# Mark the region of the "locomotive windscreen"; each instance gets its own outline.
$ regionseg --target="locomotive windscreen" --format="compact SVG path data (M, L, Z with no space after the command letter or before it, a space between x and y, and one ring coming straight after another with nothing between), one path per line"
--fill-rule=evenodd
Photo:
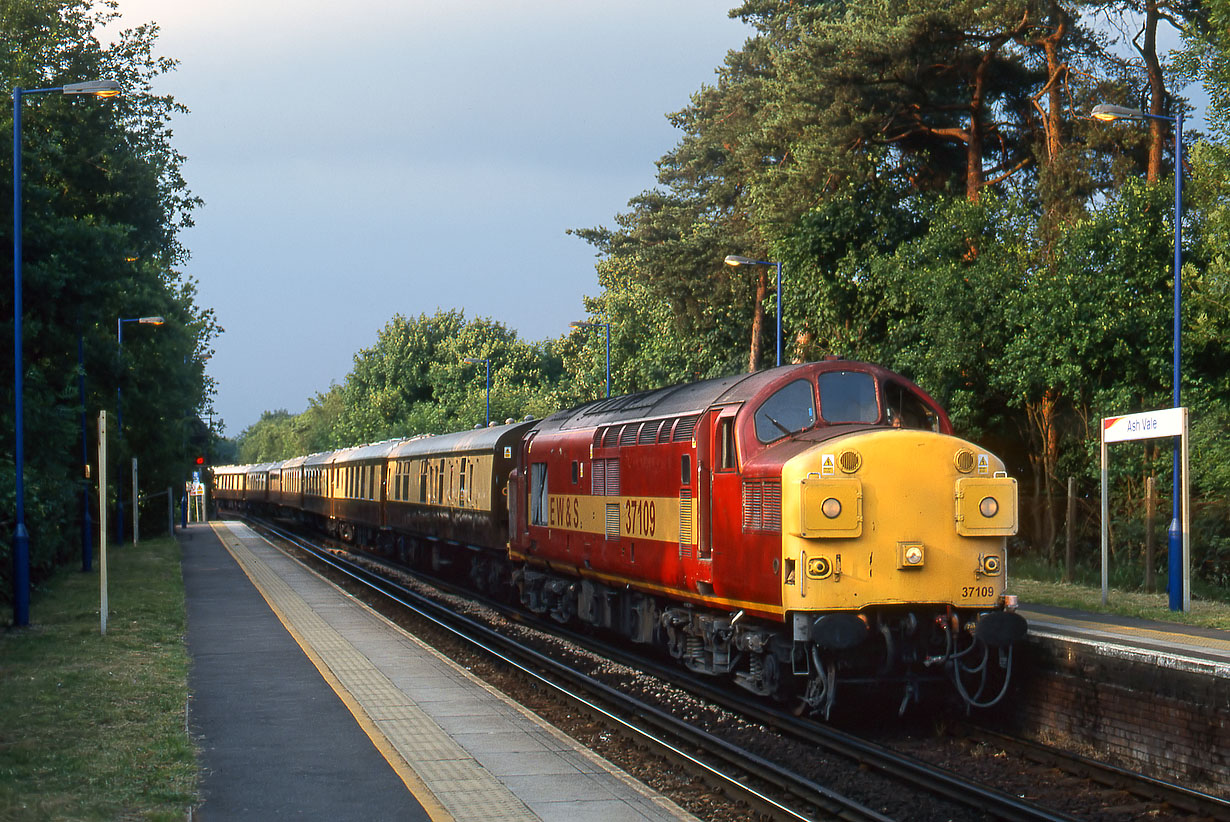
M756 436L763 443L773 442L792 433L802 431L812 427L815 421L814 399L811 384L805 380L796 380L781 388L762 403L754 416Z
M820 408L823 419L830 423L876 423L880 416L876 395L875 379L872 375L864 372L840 371L820 374L818 379L820 394Z

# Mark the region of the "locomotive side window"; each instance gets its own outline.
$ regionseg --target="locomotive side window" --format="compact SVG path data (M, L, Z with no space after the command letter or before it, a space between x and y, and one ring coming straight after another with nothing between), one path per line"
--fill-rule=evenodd
M884 387L886 406L886 422L895 427L927 430L939 432L939 417L915 393L902 384L895 382L889 382Z
M821 414L828 423L875 423L880 417L874 377L868 373L840 371L821 374L819 380Z
M690 485L691 467L691 457L687 454L681 455L681 484L685 486Z
M549 509L547 477L547 463L532 463L530 478L530 525L547 526Z
M734 417L719 419L717 437L718 452L715 470L723 471L734 470L736 466L736 456L734 426Z
M811 384L804 380L797 380L780 389L764 401L754 416L755 434L762 443L771 443L791 434L810 428L815 422L814 398Z

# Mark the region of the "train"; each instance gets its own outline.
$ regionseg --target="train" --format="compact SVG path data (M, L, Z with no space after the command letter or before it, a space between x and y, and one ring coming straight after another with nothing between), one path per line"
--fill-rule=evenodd
M839 690L894 689L902 712L936 684L968 707L989 707L1004 698L1011 680L1013 648L1028 632L1007 586L1007 540L1018 531L1018 485L995 454L956 435L942 406L910 380L881 366L831 358L598 400L539 419L358 446L266 464L213 467L212 496L221 510L260 510L295 519L336 538L415 566L463 574L478 591L506 595L538 615L607 632L674 658L691 671L726 678L756 694L792 701L802 710L829 717Z

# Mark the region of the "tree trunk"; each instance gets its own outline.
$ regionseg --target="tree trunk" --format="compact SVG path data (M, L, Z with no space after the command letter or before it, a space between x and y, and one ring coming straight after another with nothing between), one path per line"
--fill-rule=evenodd
M767 293L767 273L763 268L758 276L751 336L749 363L749 372L754 372L760 369L762 364L763 328L765 315L764 303Z
M1145 65L1149 86L1149 114L1156 116L1165 116L1165 94L1164 79L1160 62L1157 53L1157 28L1160 17L1157 0L1145 0L1145 18L1142 31L1144 45L1137 43L1137 50L1141 55ZM1150 184L1157 182L1161 175L1162 161L1165 138L1164 121L1156 119L1149 119L1150 139L1147 173L1147 180Z

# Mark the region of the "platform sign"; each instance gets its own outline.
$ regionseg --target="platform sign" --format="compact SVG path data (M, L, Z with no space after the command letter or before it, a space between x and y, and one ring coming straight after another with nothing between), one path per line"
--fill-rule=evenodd
M1109 443L1155 438L1183 436L1187 408L1173 408L1107 418L1103 420L1103 439Z
M1189 409L1181 407L1105 418L1102 420L1101 445L1102 521L1102 603L1106 605L1108 597L1109 512L1107 443L1171 437L1181 437L1181 523L1182 547L1180 558L1172 554L1169 559L1171 600L1171 610L1178 610L1176 603L1181 600L1183 612L1190 611L1190 503L1188 438L1189 422ZM1173 592L1176 584L1181 584L1181 594L1177 598Z

